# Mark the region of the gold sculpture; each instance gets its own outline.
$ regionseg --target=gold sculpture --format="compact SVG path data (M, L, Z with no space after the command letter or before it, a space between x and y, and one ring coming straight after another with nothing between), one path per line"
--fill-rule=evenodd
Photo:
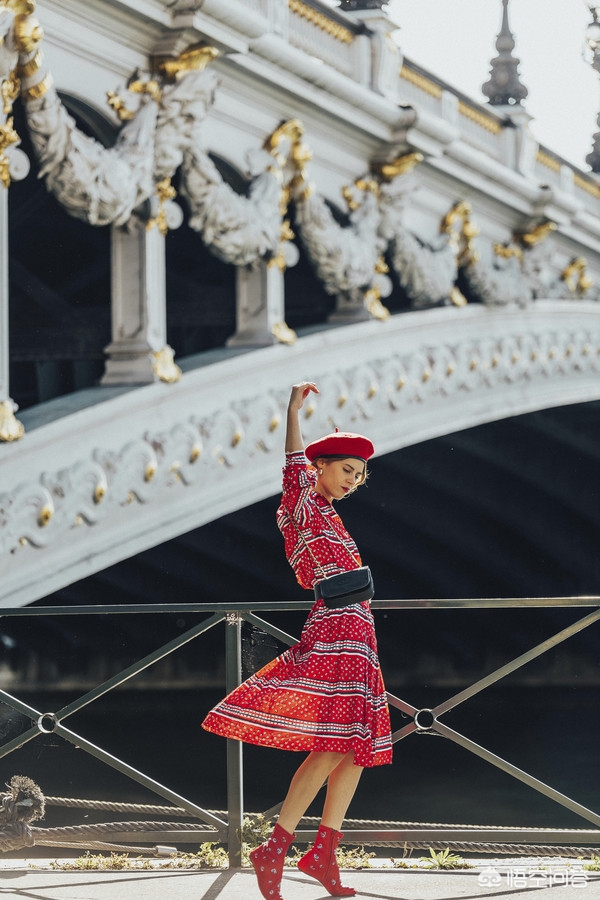
M424 156L419 152L411 152L388 162L382 163L373 163L372 170L383 182L391 182L397 177L410 171L424 160Z
M177 57L157 56L153 58L153 70L164 77L167 81L172 82L180 79L190 72L195 71L203 71L219 54L219 50L213 46L202 42L190 46Z
M593 281L587 274L587 260L583 257L575 257L561 273L560 277L566 284L570 292L575 294L579 297L583 296L593 285Z
M163 349L153 354L153 369L154 373L159 380L166 383L175 383L179 381L182 374L181 370L174 361L174 351L170 346L166 345Z
M0 180L6 189L9 187L11 181L9 168L10 164L9 158L5 152L7 148L19 142L19 136L13 127L13 119L11 116L4 124L0 126Z
M533 246L545 240L551 233L557 229L557 224L550 220L538 223L526 232L517 232L514 236L514 240L523 244L527 247Z
M25 433L23 424L17 420L14 414L14 408L12 402L8 400L0 401L0 442L10 442L21 439Z
M158 210L156 216L148 220L145 228L150 231L154 226L158 227L159 232L164 236L168 233L169 229L165 207L166 201L173 199L177 196L177 192L171 183L171 178L167 176L157 183L156 188L158 199Z

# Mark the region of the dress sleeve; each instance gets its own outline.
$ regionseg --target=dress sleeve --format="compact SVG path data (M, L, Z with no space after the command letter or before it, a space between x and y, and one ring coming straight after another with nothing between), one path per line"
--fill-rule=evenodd
M316 468L310 464L302 451L286 452L286 461L283 471L283 493L281 501L281 506L289 516L293 518L301 525L305 524L310 514L311 502L311 494L315 488L317 477Z

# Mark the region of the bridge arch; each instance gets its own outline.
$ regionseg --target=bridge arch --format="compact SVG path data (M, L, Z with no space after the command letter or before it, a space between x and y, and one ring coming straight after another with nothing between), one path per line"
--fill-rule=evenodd
M302 336L294 348L281 345L250 351L217 350L183 361L184 376L177 385L155 384L135 389L96 388L25 411L27 434L19 444L2 447L2 505L6 515L0 541L4 570L0 601L4 605L24 605L85 576L279 491L285 409L290 383L308 377L318 382L322 393L306 408L303 426L307 440L336 426L369 432L380 455L479 424L542 409L600 399L600 308L591 302L540 301L527 310L476 306L411 312L384 322L370 321L340 328L323 328Z

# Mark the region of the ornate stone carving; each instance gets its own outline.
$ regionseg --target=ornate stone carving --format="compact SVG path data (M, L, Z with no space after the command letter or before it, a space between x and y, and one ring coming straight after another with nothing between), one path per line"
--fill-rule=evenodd
M153 167L157 109L156 103L146 96L135 117L123 127L115 147L108 149L82 133L64 107L52 86L41 98L31 100L25 105L28 126L40 168L40 174L61 205L72 215L93 225L122 224L129 220L134 209L154 191Z
M248 164L256 171L262 169L252 181L247 196L240 196L225 182L203 146L202 136L195 126L184 139L176 123L173 129L179 133L175 140L181 148L182 170L181 191L190 209L189 226L201 234L204 242L214 254L226 262L237 266L248 265L261 258L281 259L281 266L293 264L297 258L288 242L290 235L283 220L288 197L282 197L283 170L295 139L289 135L282 135L262 153L255 154ZM197 103L192 75L182 82L182 87L190 92L189 100ZM162 141L165 132L161 121L159 132Z
M239 395L212 414L183 416L160 431L149 431L133 437L118 450L97 449L57 472L48 472L0 496L0 556L53 545L74 529L125 518L130 507L164 501L166 492L209 488L215 481L226 477L226 470L243 467L265 454L280 453L287 394L275 388L256 394L243 383ZM383 348L378 342L361 342L365 351L358 366L354 360L319 377L321 392L303 411L303 430L307 438L337 426L387 421L393 414L430 403L434 409L451 398L480 393L479 408L493 404L494 392L512 385L540 383L546 395L550 384L583 376L596 378L600 372L600 325L560 327L558 319L537 329L532 319L512 323L503 334L464 334L458 330L434 343L424 338L411 349L396 349L398 335Z

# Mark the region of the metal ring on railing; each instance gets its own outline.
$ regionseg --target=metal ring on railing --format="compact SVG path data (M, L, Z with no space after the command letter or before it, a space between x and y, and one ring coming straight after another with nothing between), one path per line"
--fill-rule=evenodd
M426 708L416 711L414 717L414 721L417 732L423 733L426 732L431 732L436 719L434 712L431 709Z
M41 714L37 720L37 725L40 732L47 734L53 733L58 722L58 721L54 713L49 712L47 713Z

